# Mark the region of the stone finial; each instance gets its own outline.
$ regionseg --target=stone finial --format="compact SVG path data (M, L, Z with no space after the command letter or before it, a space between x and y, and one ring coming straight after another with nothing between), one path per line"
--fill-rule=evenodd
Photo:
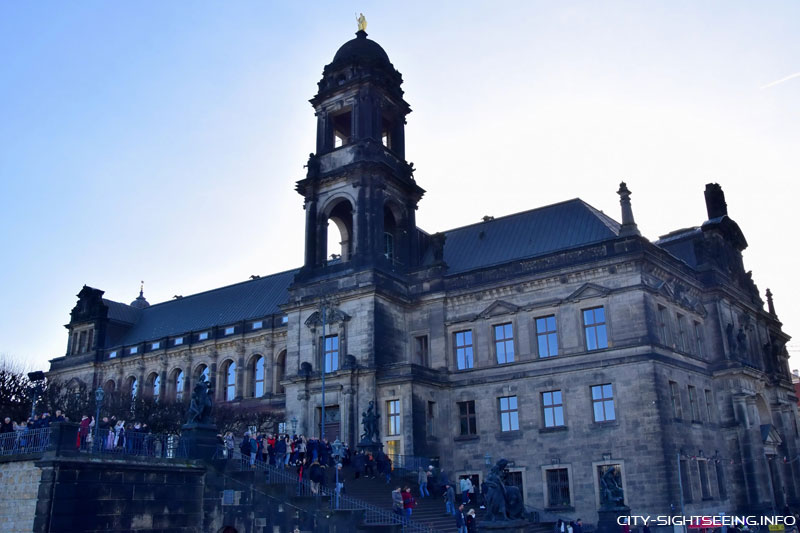
M728 214L724 193L720 185L716 183L710 183L706 185L704 193L709 221L710 220L721 217Z
M631 192L626 186L625 182L621 182L617 193L620 197L620 201L622 218L622 223L619 234L620 236L641 235L635 222L632 210L630 197Z
M768 287L766 290L766 296L768 308L769 313L774 316L776 316L776 314L773 301L773 295L770 289Z

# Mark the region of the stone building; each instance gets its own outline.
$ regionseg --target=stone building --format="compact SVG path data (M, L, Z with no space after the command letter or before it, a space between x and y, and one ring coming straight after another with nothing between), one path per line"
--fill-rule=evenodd
M377 405L384 448L392 454L438 456L450 476L485 476L487 459L509 458L528 505L592 521L603 499L599 478L614 465L628 505L637 514L664 514L683 505L686 514L771 510L800 502L797 402L788 367L787 341L767 290L767 310L741 258L748 242L729 214L721 187L706 185L707 220L695 227L674 231L653 242L639 235L626 185L620 185L621 224L579 198L431 235L416 226L414 213L424 193L405 157L404 127L410 108L403 98L402 79L383 49L360 30L327 64L312 103L317 121L316 152L309 157L307 176L295 184L305 207L305 257L301 268L149 306L142 293L130 306L103 298L103 291L85 286L71 315L66 355L53 360L49 376L83 386L185 398L202 374L215 384L217 400L279 407L299 422L298 433L358 442L361 416L371 401ZM331 221L340 234L335 255L327 239ZM322 421L323 370L325 415Z

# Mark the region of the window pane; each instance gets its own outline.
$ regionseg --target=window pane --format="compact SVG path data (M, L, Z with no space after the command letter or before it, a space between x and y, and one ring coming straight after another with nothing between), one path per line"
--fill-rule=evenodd
M507 341L505 346L506 358L506 362L513 362L514 360L514 356L513 341Z
M550 392L546 392L544 393L543 394L543 405L548 406L552 405L552 393Z
M586 330L586 334L587 350L597 350L597 344L595 334L595 327L587 327Z
M605 405L605 410L606 420L615 420L615 413L613 400L608 400L602 403L606 404Z
M510 409L515 410L517 409L517 397L515 396L513 396L509 398L509 403Z
M555 414L555 422L557 426L564 426L563 409L562 407L556 407L554 408Z
M590 325L594 323L592 314L592 310L584 310L583 314L584 318L584 324L586 325Z
M550 355L558 355L558 346L557 335L554 333L548 334L549 352Z
M536 320L536 326L537 332L541 333L547 330L546 323L546 319L544 318L539 318L537 319Z
M511 415L511 430L518 430L519 428L518 417L518 413L517 411L513 411L509 414Z
M551 408L547 408L544 413L545 415L545 425L546 427L550 427L554 426L554 416L553 409Z
M597 327L597 335L598 339L597 342L599 348L607 348L608 346L606 331L606 325L601 325Z
M602 402L595 402L594 405L594 418L595 422L599 422L604 421L603 413Z
M464 337L465 343L471 345L472 343L472 332L471 330L469 331L464 332Z
M604 309L603 307L599 307L592 310L594 311L594 315L595 323L600 323L605 322L604 313Z
M553 403L557 404L561 404L562 403L561 398L562 398L561 393L562 395L561 391L555 391L551 394L553 394Z
M548 331L555 331L556 329L555 316L549 316L551 317L547 317L547 327Z
M506 397L502 397L504 398L500 398L500 407L502 411L507 411L508 409L508 398Z
M611 384L607 384L602 386L603 397L605 398L609 398L613 397L612 389L612 385Z
M548 344L548 340L546 335L539 335L538 341L539 353L540 357L545 357L549 356Z
M602 390L600 386L592 386L592 396L593 400L601 399L602 395Z

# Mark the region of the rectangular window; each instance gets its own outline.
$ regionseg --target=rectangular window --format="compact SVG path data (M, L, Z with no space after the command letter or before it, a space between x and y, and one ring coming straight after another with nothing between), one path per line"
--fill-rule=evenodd
M701 490L701 495L702 499L706 500L711 499L711 496L708 470L707 461L703 460L697 461L699 471Z
M263 321L257 321L252 323L251 328L253 330L262 329L263 327Z
M80 331L79 349L79 353L84 353L86 350L86 337L87 333L86 331L82 331L81 333Z
M79 333L74 331L73 335L72 344L71 349L72 347L72 354L74 354L78 353L79 345Z
M699 408L696 387L689 385L688 388L688 393L690 405L691 419L694 422L699 422L700 420Z
M659 334L661 342L664 346L670 346L671 342L669 328L669 315L666 307L659 305L658 306Z
M151 350L156 350L160 349L160 342L155 342L151 343Z
M564 468L558 469L550 469L546 471L546 479L548 495L548 506L552 508L559 507L567 507L571 506L571 501L569 487L569 482L568 469Z
M678 337L677 346L678 349L685 352L689 352L689 346L688 337L686 329L686 320L684 316L678 313L677 318Z
M563 404L562 399L562 392L559 390L542 393L542 401L544 416L545 427L557 427L564 426Z
M226 327L224 330L224 335L232 335L235 331L235 327L233 326L229 326L231 327Z
M494 331L495 345L497 361L498 364L502 364L514 362L514 353L513 328L511 323L493 326Z
M694 331L696 350L696 354L701 357L705 356L704 355L704 347L702 331L702 325L698 322L694 322Z
M669 382L673 414L674 418L678 419L682 418L682 413L680 399L680 390L677 383L673 381Z
M428 401L427 406L426 421L427 419L427 434L430 438L430 436L434 436L435 432L435 402L431 401Z
M129 354L133 355L138 353L138 347L131 347L129 350Z
M178 337L174 339L173 344L174 346L178 346L183 344L184 340L183 337Z
M501 426L501 431L506 432L519 430L518 409L517 396L499 397L499 399Z
M472 330L467 330L454 333L455 346L457 366L458 370L472 369L474 366L474 359L472 335Z
M556 326L556 320L554 315L536 318L536 327L538 346L539 357L541 358L554 356L558 355L558 346Z
M615 410L613 398L613 391L612 384L604 384L591 387L592 399L593 403L594 421L599 422L611 421L615 420Z
M679 462L681 483L683 494L683 498L685 502L692 502L691 478L687 460L681 459Z
M604 311L603 306L594 308L583 310L583 316L587 350L603 349L608 347L607 335Z
M117 356L117 351L113 351L108 354L109 359L116 358Z
M424 366L429 366L428 339L428 335L424 335L420 336L416 336L414 340L414 363Z
M475 401L465 401L457 403L459 411L460 427L460 435L464 436L477 434L476 422Z
M712 422L713 404L713 398L711 390L705 390L704 393L705 399L706 415L706 420L710 423Z
M395 436L400 435L400 400L389 400L387 403L387 412L388 416L387 420L388 424L387 432L387 436Z
M207 332L202 332L198 334L198 340L200 341L207 340L209 336L209 333Z
M94 338L94 330L90 329L88 333L87 351L88 350L92 350L93 346Z
M727 499L727 488L725 484L725 480L724 467L722 461L715 463L717 483L718 493L721 500Z
M324 338L324 368L326 373L330 373L339 369L338 362L339 364L339 342L338 335L331 335Z
M281 320L281 324L285 325L288 324L288 316L282 316Z

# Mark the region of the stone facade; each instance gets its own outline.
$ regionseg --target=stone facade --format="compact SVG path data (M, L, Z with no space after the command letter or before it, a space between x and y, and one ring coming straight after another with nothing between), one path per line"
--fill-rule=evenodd
M0 463L0 484L3 488L3 497L0 501L0 530L12 533L26 533L32 531L42 470L32 461L11 462Z
M403 99L400 77L381 48L360 31L326 67L313 104L318 121L317 152L309 158L307 176L296 184L304 200L306 235L304 265L280 286L287 273L246 283L237 303L268 286L283 294L274 308L242 309L236 318L180 329L180 299L148 308L142 296L129 306L103 300L101 291L85 287L71 318L68 355L53 361L50 376L83 384L131 387L134 378L149 394L158 375L165 394L174 394L176 371L182 370L184 395L206 366L219 399L284 408L286 419L297 417L299 433L359 442L361 417L371 401L379 408L381 441L391 454L436 457L452 478L467 475L482 481L488 460L507 458L529 506L595 522L603 498L599 478L613 465L633 514L666 514L683 504L686 515L767 511L800 502L797 401L788 370L787 335L783 333L768 292L767 310L743 263L744 235L728 214L721 187L710 183L705 190L708 218L700 226L676 231L652 242L638 234L627 186L620 185L621 223L576 200L432 235L416 227L414 213L423 194L405 157L403 124L410 109ZM157 312L164 316L160 335L147 338L131 334ZM328 257L327 228L331 221L339 229L341 252ZM254 394L258 373L252 361L260 355L266 362L261 394Z

